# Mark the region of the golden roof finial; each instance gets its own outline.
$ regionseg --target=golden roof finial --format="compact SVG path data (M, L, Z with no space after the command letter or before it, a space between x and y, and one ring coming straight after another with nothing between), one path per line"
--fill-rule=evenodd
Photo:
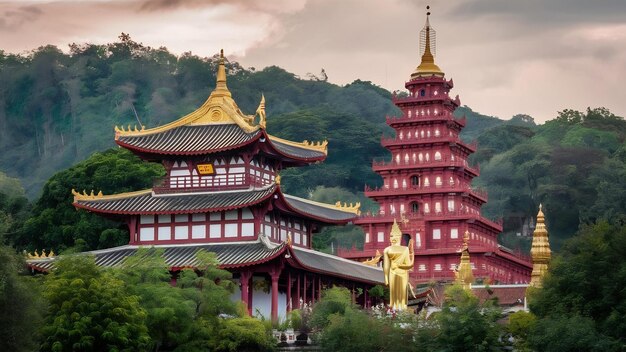
M227 86L226 79L225 60L224 56L223 49L220 50L220 55L218 68L216 82L216 86L215 90L211 94L211 96L226 96L231 97L231 94Z
M430 12L428 11L427 16L426 23L420 34L420 39L424 44L424 52L423 52L420 65L416 69L411 75L412 78L435 75L443 78L444 74L438 66L434 62L434 56L431 50L431 45L434 49L435 43L431 43L431 38L435 39L435 30L431 28L429 21ZM429 11L430 6L426 6Z
M536 226L533 235L531 250L531 254L533 265L533 269L531 275L531 280L530 285L534 287L542 287L542 279L548 269L548 267L551 257L551 251L549 243L549 238L547 229L545 225L545 217L542 209L542 205L540 204L537 216Z
M461 256L460 263L456 271L455 270L456 281L466 289L470 289L471 285L474 280L470 259L469 248L469 243L470 233L466 230L464 234L463 241L463 245L461 251Z
M262 94L261 100L259 105L256 111L256 115L260 116L259 117L259 126L263 129L267 128L266 127L266 120L265 105L265 101L264 94Z

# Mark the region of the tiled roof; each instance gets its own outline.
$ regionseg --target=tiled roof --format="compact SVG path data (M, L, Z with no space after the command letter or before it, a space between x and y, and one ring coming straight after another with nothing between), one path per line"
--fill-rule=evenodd
M165 261L170 268L194 267L198 265L196 254L200 249L215 253L220 266L224 269L248 266L264 263L281 255L289 250L294 260L308 270L332 276L353 279L360 282L366 282L374 284L380 284L384 282L383 273L381 269L312 250L293 247L288 247L283 243L274 247L267 244L263 241L252 241L248 242L219 243L196 245L157 245L146 248L163 248ZM125 258L136 253L140 246L128 245L114 248L81 253L94 256L97 265L107 267L118 267ZM49 271L53 269L56 257L48 258L27 260L27 265L36 271Z
M162 194L157 196L149 190L142 192L134 192L127 196L122 194L89 199L78 199L73 203L76 207L102 213L123 214L151 214L174 213L189 213L235 209L258 203L266 199L274 193L276 186L272 184L263 188L231 191L196 193Z
M309 149L281 142L270 136L270 140L275 149L283 154L300 159L306 159L321 160L325 159L326 155L323 151L317 150Z
M198 265L196 254L199 250L205 250L216 254L220 267L227 268L256 264L264 262L272 259L284 249L284 243L272 248L259 241L252 241L248 242L219 243L196 245L164 245L146 246L146 248L164 248L164 254L163 255L168 266L172 268L193 267ZM125 258L136 253L140 246L132 245L127 245L119 247L82 253L95 256L96 264L105 267L116 267L120 265ZM54 265L55 258L47 258L43 259L27 260L28 265L40 271L48 271L52 269Z
M506 306L523 305L526 294L526 289L528 288L528 284L512 284L506 285L472 286L472 292L483 302L490 299L497 299L500 306Z
M283 194L286 202L296 211L302 214L329 221L343 223L356 219L358 215L352 212L341 210L338 208L333 208L333 205L320 203L285 194Z
M244 145L257 138L261 135L261 130L257 130L250 133L247 133L236 124L217 124L215 125L184 125L160 132L151 134L129 135L122 135L115 141L121 146L138 151L151 153L184 155L213 153L238 147Z
M306 268L335 276L347 277L361 281L366 281L375 284L380 284L384 283L384 276L381 268L364 264L339 257L304 248L292 247L295 256L295 260L302 264Z

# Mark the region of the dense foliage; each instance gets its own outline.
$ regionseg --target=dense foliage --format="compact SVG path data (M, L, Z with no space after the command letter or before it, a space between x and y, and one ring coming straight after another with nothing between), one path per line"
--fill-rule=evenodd
M624 289L626 285L626 227L623 222L613 224L603 221L591 226L584 226L577 237L569 240L559 256L552 262L549 274L544 281L544 288L535 292L530 303L531 310L539 319L530 339L533 345L538 348L560 334L568 334L575 338L571 340L571 347L567 349L558 344L550 345L552 351L579 350L619 350L625 345L626 327L626 295Z

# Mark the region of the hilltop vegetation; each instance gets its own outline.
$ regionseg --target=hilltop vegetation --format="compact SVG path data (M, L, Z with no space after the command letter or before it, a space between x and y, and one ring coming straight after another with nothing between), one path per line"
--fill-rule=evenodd
M217 57L203 58L187 53L177 57L164 48L154 49L135 42L126 36L118 42L105 45L72 44L67 54L52 46L42 47L27 55L0 54L0 170L12 177L0 176L0 234L16 247L28 249L52 248L57 251L75 246L79 249L101 248L125 242L127 236L123 225L74 210L71 206L71 188L102 191L112 193L150 187L152 177L161 173L159 165L138 163L130 154L120 150L105 151L114 146L112 126L142 124L149 128L169 122L193 110L205 100L214 85ZM540 202L544 202L549 229L555 245L574 234L580 225L602 218L623 223L626 206L626 122L603 108L590 109L585 112L566 110L543 125L536 125L530 116L518 115L507 121L479 114L466 107L460 107L454 115L467 117L467 125L461 136L464 140L478 140L480 146L470 161L480 164L482 175L474 183L489 191L489 201L483 209L489 218L504 218L503 243L515 247L529 247L528 238L515 236L532 230L532 219ZM323 201L361 201L365 210L375 210L377 205L363 197L363 185L378 186L382 181L371 170L371 158L389 155L380 145L380 135L394 133L385 124L385 115L398 115L389 92L368 82L358 80L342 87L327 82L325 78L302 79L274 65L259 71L228 62L228 85L241 109L249 114L255 110L262 92L266 96L269 133L293 140L329 140L329 156L325 163L284 171L283 186L288 193ZM362 238L359 228L329 229L314 238L316 248L359 245ZM31 207L26 198L37 199Z

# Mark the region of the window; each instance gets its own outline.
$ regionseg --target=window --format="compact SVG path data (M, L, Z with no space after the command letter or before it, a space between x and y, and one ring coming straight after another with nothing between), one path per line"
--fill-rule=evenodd
M449 200L448 201L448 211L452 211L451 212L455 210L455 203L453 199Z
M411 209L412 213L417 213L419 210L419 206L417 202L413 202L412 204L411 202Z
M408 118L411 118L412 116L412 112L410 109L408 112Z
M399 139L402 140L403 140L404 136L404 134L401 130L399 134Z
M406 179L403 179L402 181L402 185L403 189L406 189L407 188L407 184Z
M434 155L434 160L439 161L443 160L442 159L441 153L438 151L436 151Z
M171 238L171 227L167 226L165 227L159 227L158 230L158 240L170 240Z
M441 211L441 202L435 202L435 212L437 213L441 213L442 209Z
M224 237L237 237L239 236L238 229L238 224L234 223L232 224L225 224L225 230Z
M370 235L368 231L366 234L365 232L365 242L368 243L370 242Z
M442 186L442 180L440 176L437 176L435 180L436 187L437 186Z
M442 265L440 264L435 264L434 266L434 270L437 271L441 271L442 269Z
M377 234L377 242L381 242L380 243L384 242L384 233L383 231L379 231Z
M416 186L420 185L419 184L419 177L414 175L414 176L411 177L411 185Z
M439 129L436 129L434 132L434 136L438 137L440 136L440 132Z
M452 176L450 177L449 178L449 185L452 186L454 185L454 180Z
M428 213L430 212L429 208L429 204L428 203L424 203L424 213Z
M415 244L417 248L421 248L421 239L420 234L418 231L415 236Z
M254 223L242 223L241 227L242 229L242 234L241 232L242 237L250 237L254 236Z
M421 89L423 90L420 90L420 96L423 97L426 95L425 89Z
M400 156L398 153L395 158L396 162L396 164L399 164L400 162Z
M409 154L407 153L405 153L405 157L404 159L405 163L406 163L408 164L410 159L409 156Z
M192 228L192 239L202 239L206 237L206 226L204 225L193 225Z
M393 188L396 188L396 190L399 186L397 179L394 179Z
M426 271L426 265L424 264L419 264L418 269L418 271Z
M141 228L140 231L140 240L143 241L153 241L154 239L154 227L148 227L144 228Z
M426 161L428 162L430 158L429 155L429 153L426 153L425 158Z
M441 229L433 229L432 234L432 236L433 240L437 240L441 239Z
M174 238L178 240L183 239L188 239L188 235L189 227L187 226L176 226L175 229ZM160 230L159 233L160 235Z
M158 222L161 223L170 223L171 221L171 215L167 214L168 215L158 215Z
M425 177L424 180L424 186L428 187L430 184L429 182L429 178L427 177Z
M431 133L429 129L427 132L427 137L430 137L431 135Z
M154 224L154 216L152 215L141 215L140 219L140 223L143 224Z
M458 228L452 228L450 231L450 238L453 239L457 239L458 237Z
M423 160L423 153L419 153L419 154L418 158L421 163Z

